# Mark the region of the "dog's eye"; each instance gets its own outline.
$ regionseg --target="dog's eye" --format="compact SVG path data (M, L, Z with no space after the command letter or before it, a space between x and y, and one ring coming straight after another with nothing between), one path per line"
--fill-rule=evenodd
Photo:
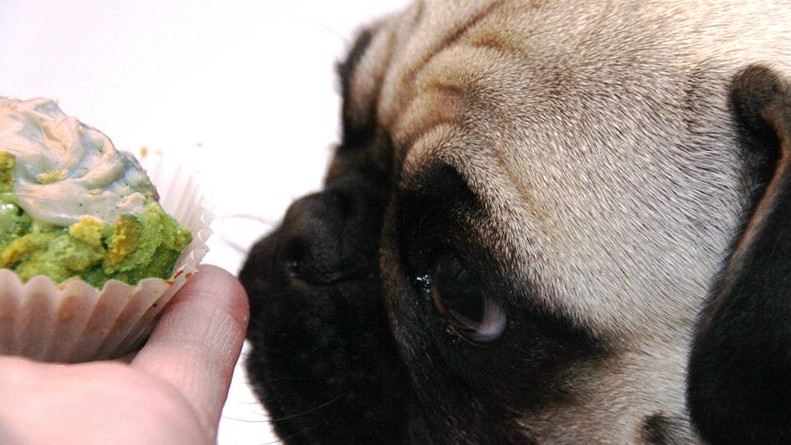
M458 257L450 255L443 255L436 260L431 276L431 295L435 306L442 316L461 333L470 340L481 343L494 341L501 336L506 326L506 313L500 306L485 295L475 273L468 268Z

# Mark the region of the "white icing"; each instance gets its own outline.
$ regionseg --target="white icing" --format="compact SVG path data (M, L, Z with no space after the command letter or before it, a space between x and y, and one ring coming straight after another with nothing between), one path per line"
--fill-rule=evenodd
M116 150L109 138L100 132L63 113L56 102L44 97L25 101L0 97L0 151L7 151L15 155L17 162L14 190L20 206L34 218L43 222L66 227L84 215L91 215L111 224L121 214L142 213L148 200L156 195L155 189L132 154Z

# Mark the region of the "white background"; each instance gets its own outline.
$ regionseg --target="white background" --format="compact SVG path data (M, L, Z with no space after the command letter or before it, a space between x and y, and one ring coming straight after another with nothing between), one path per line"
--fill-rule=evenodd
M135 151L144 146L177 157L199 173L204 187L211 195L216 217L207 261L236 273L243 258L243 250L277 221L291 200L318 187L333 144L337 141L339 103L333 66L345 53L358 26L374 17L401 8L407 0L292 0L288 1L260 0L77 0L0 0L0 95L25 99L40 96L56 98L65 112L106 133L120 149ZM267 417L248 390L242 368L238 367L221 424L219 444L263 444L276 442L269 432Z

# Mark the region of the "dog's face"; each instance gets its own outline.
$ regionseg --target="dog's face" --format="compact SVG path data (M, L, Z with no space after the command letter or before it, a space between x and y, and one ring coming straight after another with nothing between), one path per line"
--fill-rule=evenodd
M787 301L791 287L791 82L791 5L755 2L603 2L470 0L421 2L362 31L345 62L339 65L343 96L343 137L327 174L324 190L293 203L279 228L254 246L240 275L251 297L249 375L286 443L686 443L791 438L791 310Z

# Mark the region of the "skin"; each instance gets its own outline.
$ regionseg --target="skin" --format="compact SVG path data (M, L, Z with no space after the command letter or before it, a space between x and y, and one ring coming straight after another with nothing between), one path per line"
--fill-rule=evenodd
M246 293L232 275L218 267L204 266L179 292L166 310L147 344L135 355L126 360L72 364L39 363L16 357L0 357L0 443L30 444L76 442L88 444L99 443L215 444L221 411L227 396L235 364L240 353L249 317Z

